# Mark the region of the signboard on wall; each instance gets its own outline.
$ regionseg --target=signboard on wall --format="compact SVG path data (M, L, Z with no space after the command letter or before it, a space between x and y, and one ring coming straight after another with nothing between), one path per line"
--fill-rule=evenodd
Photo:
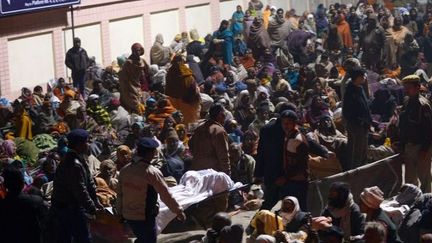
M61 7L68 6L75 4L79 4L82 0L0 0L0 16L19 14L24 13L48 9Z

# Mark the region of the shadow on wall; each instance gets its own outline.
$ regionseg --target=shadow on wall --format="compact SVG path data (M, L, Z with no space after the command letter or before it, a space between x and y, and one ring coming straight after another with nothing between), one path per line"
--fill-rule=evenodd
M22 14L11 16L4 17L0 18L0 36L6 36L16 34L28 33L34 31L36 31L58 27L67 27L68 23L67 18L67 14L68 8L58 8L60 9L47 10L38 12Z

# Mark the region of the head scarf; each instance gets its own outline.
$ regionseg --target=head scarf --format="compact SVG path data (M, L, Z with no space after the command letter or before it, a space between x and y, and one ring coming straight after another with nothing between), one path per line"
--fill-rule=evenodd
M242 103L242 101L245 96L249 96L249 92L248 90L244 90L240 92L236 99L236 102L235 107L237 108L241 107L245 107L246 106L250 104L246 104Z
M254 46L258 49L262 49L263 50L266 48L270 48L271 42L270 36L269 35L263 23L264 23L262 18L261 17L257 17L253 22L251 26L250 25L249 36L248 41L250 46Z
M164 43L163 36L163 35L159 33L159 34L156 35L155 40L155 45L157 43L162 45Z
M16 152L16 147L15 143L11 140L5 140L1 145L1 147L3 154L9 158L13 158L15 156Z
M143 50L144 49L142 45L139 43L134 43L131 47L131 51L134 52L134 50L138 50L136 49Z
M192 29L190 32L190 36L193 41L199 41L200 38L198 33L196 29Z
M360 198L365 205L372 209L378 209L380 208L380 204L384 201L384 194L381 190L381 189L376 186L368 188L367 189L366 187L360 195Z
M300 208L298 200L296 197L288 196L283 199L282 202L283 203L286 201L290 201L294 204L294 208L292 212L288 213L287 212L283 212L281 208L281 210L279 213L279 214L282 218L283 224L284 226L292 221L292 220L300 210Z
M260 93L264 93L267 97L268 99L270 96L268 89L263 86L258 86L257 89L257 95L262 94Z
M125 160L129 160L131 158L132 152L128 146L126 145L122 145L117 148L117 158L123 158Z
M191 87L194 83L194 79L192 70L186 66L182 60L183 57L177 54L172 61L171 66L168 70L166 78L166 82L165 91L166 95L172 98L182 99L186 97Z

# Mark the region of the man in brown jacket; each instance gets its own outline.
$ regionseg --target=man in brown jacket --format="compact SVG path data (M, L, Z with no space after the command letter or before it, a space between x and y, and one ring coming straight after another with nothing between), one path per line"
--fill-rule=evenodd
M189 143L189 145L193 158L190 169L195 170L213 169L219 172L223 172L229 175L231 174L230 167L228 137L226 132L222 124L224 123L226 117L225 108L221 105L218 104L211 107L209 113L209 119L196 129Z
M195 130L194 134L189 142L189 146L193 156L193 158L190 169L195 170L213 169L219 172L223 172L230 176L231 175L229 154L228 139L227 133L222 125L225 122L226 114L224 107L220 104L211 106L209 113L209 119ZM223 212L227 209L228 203L228 195L223 194L200 204L199 208L194 211L193 214L198 216L195 218L203 225L210 226L211 220L216 213Z

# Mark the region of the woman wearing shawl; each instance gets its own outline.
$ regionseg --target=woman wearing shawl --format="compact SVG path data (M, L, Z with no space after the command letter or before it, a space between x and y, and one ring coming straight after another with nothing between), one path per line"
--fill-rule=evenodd
M118 147L116 153L117 160L115 162L117 170L118 171L119 171L132 160L132 152L128 146L126 145L122 145Z
M245 13L243 20L243 30L244 40L247 42L249 36L250 30L250 28L254 20L254 17L251 16L251 12L250 10L246 10Z
M235 104L235 109L234 116L236 120L241 126L242 131L246 131L255 118L255 113L251 104L250 99L249 91L245 90L240 92L236 99Z
M168 47L164 47L163 44L164 42L162 34L157 34L153 45L150 50L151 64L156 64L159 66L164 66L169 63L171 56L172 50Z
M165 93L171 103L176 109L181 111L184 116L184 123L187 124L195 122L199 119L200 109L200 98L199 91L191 70L186 66L182 56L176 55L171 63L172 65L168 71L166 81Z
M28 112L25 106L29 106L29 104L20 103L19 104L18 99L15 104L15 110L16 108L15 114L16 118L15 122L16 132L16 137L18 137L29 140L32 140L33 137L32 132L32 121Z
M0 148L0 158L1 160L6 159L21 160L21 159L17 154L17 149L15 144L14 141L10 140L5 140L1 143Z
M279 211L276 211L276 215L282 218L282 223L285 231L289 233L290 232L294 233L299 232L302 228L303 226L307 224L307 213L301 211L299 204L299 203L296 197L288 196L289 197L285 197L282 201L281 207Z
M172 113L176 111L175 109L171 104L169 100L165 99L160 99L157 103L157 107L154 113L150 114L148 117L148 121L154 123L161 129L164 127L165 120L170 117Z
M401 17L397 17L394 19L394 23L393 27L389 28L387 31L389 32L389 36L387 38L385 52L386 50L386 56L387 66L391 68L392 67L399 63L400 59L397 57L399 57L402 50L405 38L405 36L409 33L410 33L408 29L402 25L402 19Z
M328 198L328 204L321 216L332 217L332 224L337 227L341 228L344 233L344 239L348 240L352 237L359 236L364 234L365 219L360 210L359 206L353 201L353 197L350 189L348 184L343 182L334 182L330 187Z
M124 64L119 74L119 82L120 86L119 88L121 105L127 110L132 113L143 114L144 110L144 106L140 102L141 95L141 91L149 91L149 83L150 79L149 74L149 67L145 60L140 57L144 54L144 49L140 43L134 43L131 49L132 53Z
M233 65L233 55L234 35L229 28L228 29L229 23L227 20L223 20L220 25L219 29L213 33L213 43L215 47L217 53L220 53L223 58L225 64Z
M270 100L270 96L269 87L267 87L262 85L257 87L257 98L254 105L257 107L261 106L267 109L272 113L274 112L275 108L273 104Z
M248 46L251 47L254 58L257 59L262 56L264 50L271 47L271 41L268 33L264 26L262 17L259 17L255 18L251 26L250 26L248 42Z
M321 96L317 95L315 95L312 99L311 104L309 108L306 113L306 120L312 128L316 128L322 116L327 115L327 116L331 116L331 112L329 109L328 105L322 100Z
M231 31L232 31L234 36L238 36L238 35L242 34L243 30L243 23L245 15L240 5L238 5L237 8L236 12L234 12L232 16L232 20Z
M291 30L290 22L286 21L284 17L284 10L281 8L279 8L276 13L276 14L273 19L269 22L268 28L267 28L269 36L271 40L271 46L273 47L277 47L282 48L286 45L284 45L286 37L288 36Z

